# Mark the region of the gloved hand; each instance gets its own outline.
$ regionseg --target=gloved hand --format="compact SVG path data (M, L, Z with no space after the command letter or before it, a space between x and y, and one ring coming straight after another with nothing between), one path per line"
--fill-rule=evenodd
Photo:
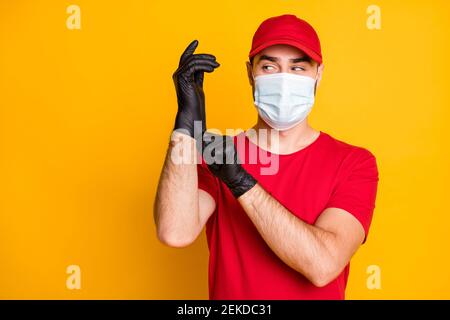
M204 141L203 157L211 172L225 183L231 191L236 199L252 188L257 182L239 163L237 154L232 136L224 136L206 132L203 137Z
M185 129L180 131L181 132L189 135L197 140L197 142L201 141L202 136L206 129L205 102L205 96L203 90L203 84L204 72L213 72L220 64L216 62L215 56L208 54L193 54L198 45L198 41L196 39L190 43L181 56L178 69L174 72L173 77L177 95L178 107L175 123L174 130L181 129ZM194 137L194 121L201 121L201 130L198 137ZM201 150L201 144L199 150Z

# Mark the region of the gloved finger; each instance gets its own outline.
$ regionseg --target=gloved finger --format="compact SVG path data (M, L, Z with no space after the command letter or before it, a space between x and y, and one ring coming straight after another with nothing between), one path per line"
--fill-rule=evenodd
M210 73L214 71L214 67L210 65L204 64L193 64L184 72L184 76L188 78L192 76L194 73L201 72L206 72Z
M212 72L218 65L214 62L209 60L205 60L197 61L199 60L194 60L190 63L186 65L185 65L181 68L178 69L173 75L173 79L176 81L180 76L186 79L187 79L192 76L193 73L196 73L204 71L208 72ZM199 66L194 68L193 69L194 66ZM193 80L195 81L195 76ZM202 77L200 79L203 81Z
M192 72L203 71L212 72L215 68L219 66L220 65L216 62L208 60L200 60L197 59L193 60L188 64L184 66L181 72L186 76L191 76ZM195 66L201 66L201 68L195 68ZM209 68L204 68L204 67L208 67ZM211 69L211 71L207 71Z
M210 54L194 54L191 56L198 58L212 60L216 60L216 57L214 55Z
M197 86L201 87L203 86L204 72L198 72L194 74L194 79L197 85Z
M183 66L181 66L181 68L182 70L185 66L190 64L195 61L203 62L205 61L209 62L213 62L213 64L219 66L220 64L214 59L216 58L212 59L210 57L206 58L203 58L199 55L192 55L186 59Z
M213 61L216 61L216 57L214 55L210 54L195 54L191 56L187 61L189 61L189 59L196 59L200 58L201 59L205 59ZM203 85L204 74L203 72L199 72L194 75L194 76L197 86L202 87Z
M217 62L208 60L194 60L190 62L190 63L183 67L182 71L180 72L184 72L188 70L194 65L205 65L210 66L214 68L216 68L220 65Z
M190 60L189 58L189 63L186 63L181 67L174 73L174 77L175 79L178 75L183 74L183 75L190 70L193 65L205 65L210 66L214 68L220 65L217 62L209 60L197 59L195 59L191 58Z
M196 49L198 45L198 40L193 40L184 51L180 58L179 66L182 66L189 57L193 54Z
M198 65L209 66L214 68L218 67L218 64L215 62L208 60L192 60L191 62L183 66L178 72L178 73L185 74L192 68L192 66Z

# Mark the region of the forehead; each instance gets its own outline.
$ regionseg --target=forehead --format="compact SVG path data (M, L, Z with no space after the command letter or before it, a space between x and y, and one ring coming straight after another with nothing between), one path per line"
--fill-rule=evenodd
M281 59L290 59L304 57L306 54L301 50L295 47L288 45L282 44L278 44L276 45L270 46L264 49L258 53L255 57L256 61L258 61L260 56L265 55L270 56L277 57Z

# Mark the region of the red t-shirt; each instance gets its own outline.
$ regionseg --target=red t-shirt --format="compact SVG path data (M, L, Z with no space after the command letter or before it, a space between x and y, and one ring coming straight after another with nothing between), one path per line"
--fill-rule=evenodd
M313 285L304 276L287 265L275 254L265 242L245 212L225 184L212 174L205 163L197 165L199 188L209 193L216 201L216 208L206 224L206 234L210 253L209 262L209 299L344 299L349 270L349 264L336 279L324 287L320 288ZM296 152L285 155L278 155L278 173L270 175L261 174L261 168L271 166L261 157L250 163L249 150L261 152L268 158L273 154L257 147L241 132L244 144L235 142L239 158L244 162L242 166L256 179L261 186L294 215L309 224L314 224L319 215L328 207L342 208L356 217L362 225L367 236L375 205L378 177L376 160L373 154L366 149L345 143L321 131L319 137L308 146Z

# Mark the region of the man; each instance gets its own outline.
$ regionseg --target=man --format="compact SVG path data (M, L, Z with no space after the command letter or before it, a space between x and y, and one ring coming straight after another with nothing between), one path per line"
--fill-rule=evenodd
M348 144L310 126L307 117L312 108L317 87L322 76L323 64L319 40L315 31L307 22L292 15L283 15L268 19L261 24L254 36L247 66L248 75L258 112L258 120L253 129L234 138L230 149L224 142L216 143L215 156L231 156L232 162L208 161L200 163L176 163L170 155L178 146L191 147L200 152L204 151L219 137L206 132L206 122L204 96L202 88L204 72L211 72L219 66L214 56L206 54L193 54L198 41L191 43L180 59L180 68L173 74L178 100L178 111L174 131L160 180L155 205L155 219L159 239L165 244L176 247L187 246L195 240L205 225L210 253L209 268L209 299L344 299L350 259L366 239L374 210L378 179L377 163L374 155L366 149ZM278 169L275 174L261 174L264 163L239 163L238 159L242 159L254 149L270 154L277 149ZM263 146L258 139L262 128L278 133L278 144L270 140ZM194 126L195 121L201 121L200 134L196 134ZM246 139L244 146L236 144L239 137Z

